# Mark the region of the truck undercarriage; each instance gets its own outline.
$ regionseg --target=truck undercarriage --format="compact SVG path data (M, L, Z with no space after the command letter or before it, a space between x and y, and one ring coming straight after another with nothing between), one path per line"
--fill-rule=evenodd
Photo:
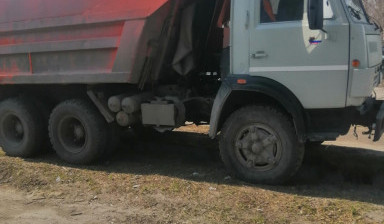
M280 183L289 179L298 169L303 159L305 143L332 140L347 133L352 125L361 125L367 127L367 134L378 142L384 130L384 103L364 95L368 88L353 89L355 82L346 84L357 97L349 106L345 93L337 89L339 105L331 108L321 105L311 105L312 101L297 95L297 89L284 84L283 80L295 87L308 90L307 95L311 88L287 80L288 75L301 72L313 73L314 80L326 82L318 78L321 70L330 72L336 67L336 74L342 78L355 77L366 80L378 74L378 65L374 64L368 69L349 68L345 65L263 67L251 66L273 57L262 51L248 54L252 43L232 40L243 36L235 33L236 29L249 30L253 27L249 9L245 4L239 7L229 0L206 1L169 0L146 0L139 4L133 0L126 0L123 8L117 0L107 3L109 10L101 10L89 0L77 11L72 7L58 0L49 2L47 7L56 7L58 3L66 7L52 18L39 18L34 14L29 15L32 22L7 21L9 26L0 29L0 68L0 142L8 155L28 157L38 154L49 141L59 156L69 163L88 164L112 152L120 131L130 128L138 130L155 129L160 132L169 131L184 125L187 121L197 124L210 124L210 137L215 138L220 134L220 152L225 165L236 176L247 181L261 183ZM239 55L236 46L249 46L245 54L246 62L233 65ZM316 50L310 37L304 56L315 57L311 52ZM242 7L247 10L245 14L233 14ZM324 41L332 42L332 36L323 35ZM245 19L245 25L233 26L241 19ZM17 3L5 0L4 8ZM333 101L318 95L323 102ZM269 7L251 7L262 11ZM323 11L322 4L317 6L318 12ZM282 76L268 74L284 72ZM370 44L375 43L375 37L370 39ZM360 77L366 71L370 76ZM257 1L263 6L267 1ZM72 12L67 16L59 13ZM317 32L327 32L318 28ZM241 71L237 73L234 67Z

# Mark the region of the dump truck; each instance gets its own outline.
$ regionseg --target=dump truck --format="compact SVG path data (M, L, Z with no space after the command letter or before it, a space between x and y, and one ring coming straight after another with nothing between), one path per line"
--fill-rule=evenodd
M375 96L374 91L381 81L381 28L370 20L360 0L135 0L1 0L0 6L0 144L7 155L21 157L36 156L51 146L64 161L74 164L89 164L111 153L121 132L128 129L143 133L153 130L160 132L171 131L190 122L210 125L209 137L219 139L219 149L224 164L233 176L252 183L278 184L289 180L298 170L302 162L306 144L332 140L347 133L353 125L367 126L367 135L377 141L381 138L384 128L384 104Z

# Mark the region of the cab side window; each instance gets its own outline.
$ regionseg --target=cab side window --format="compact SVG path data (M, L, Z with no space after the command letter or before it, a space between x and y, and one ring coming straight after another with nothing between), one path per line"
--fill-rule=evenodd
M261 0L261 5L260 9L261 11L260 16L261 14L260 22L263 23L281 22L288 21L296 21L303 20L304 8L304 0Z

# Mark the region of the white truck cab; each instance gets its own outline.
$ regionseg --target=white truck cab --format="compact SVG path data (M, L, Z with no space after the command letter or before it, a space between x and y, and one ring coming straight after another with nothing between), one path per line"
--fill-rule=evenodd
M362 125L368 128L367 134L374 135L374 141L378 141L382 136L384 128L384 104L375 98L374 89L380 82L382 57L381 28L371 23L360 0L242 0L231 2L229 71L216 98L212 111L210 136L214 137L219 130L221 134L220 148L223 160L227 167L236 175L248 181L260 183L277 183L285 181L294 174L300 165L304 154L304 145L309 142L320 142L328 140L335 140L338 136L347 134L352 125Z
M379 68L381 64L381 36L380 31L376 26L369 23L360 1L345 0L331 1L324 1L324 24L323 29L310 29L307 15L308 1L301 0L287 1L269 1L272 7L274 18L269 17L263 0L250 0L248 1L232 1L232 17L231 74L237 74L248 75L256 77L263 77L277 81L289 89L298 99L305 109L340 108L351 106L360 106L372 93L373 87L378 85L379 75Z

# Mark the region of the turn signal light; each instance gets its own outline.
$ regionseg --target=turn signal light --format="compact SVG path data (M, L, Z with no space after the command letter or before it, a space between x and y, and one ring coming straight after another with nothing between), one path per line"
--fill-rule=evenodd
M360 67L360 61L356 59L352 61L352 65L355 69L356 68Z
M243 85L247 84L247 80L243 79L238 79L237 82L238 84Z

